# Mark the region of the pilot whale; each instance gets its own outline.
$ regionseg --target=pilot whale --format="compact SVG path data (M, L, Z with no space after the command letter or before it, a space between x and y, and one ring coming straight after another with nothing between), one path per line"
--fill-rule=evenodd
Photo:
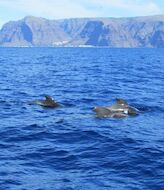
M96 107L92 110L95 112L96 112L97 116L100 117L112 117L117 118L128 117L130 114L130 116L134 116L138 114L139 110L136 108L129 105L125 100L118 98L117 99L115 104L111 106L101 107Z
M104 118L108 117L113 118L124 118L128 116L128 115L122 112L114 112L105 107L96 107L92 110L95 112L96 112L97 117Z
M43 100L36 100L29 103L29 105L39 105L44 107L55 108L56 108L60 106L60 104L54 100L51 96L47 95L45 95L45 99Z
M106 108L114 112L122 112L129 115L137 115L139 111L138 109L129 105L125 100L118 98L116 98L116 103L113 105Z

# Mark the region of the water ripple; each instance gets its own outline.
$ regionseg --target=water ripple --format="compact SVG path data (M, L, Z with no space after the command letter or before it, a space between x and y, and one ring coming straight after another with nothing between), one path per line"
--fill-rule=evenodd
M0 98L0 107L1 127L0 134L1 138L0 143L0 185L1 189L12 190L25 189L46 190L70 190L97 189L101 190L110 189L128 190L135 189L163 189L164 166L164 142L163 138L164 130L163 125L164 121L163 116L164 109L163 102L163 85L164 67L163 69L164 56L163 49L122 49L92 48L0 48L0 83L1 87ZM133 106L140 110L139 116L116 120L117 119L98 119L92 111L93 106L104 106L113 104L116 97L124 98ZM43 98L44 94L49 94L62 104L62 107L58 109L45 109L36 105L31 106L27 103L34 100Z

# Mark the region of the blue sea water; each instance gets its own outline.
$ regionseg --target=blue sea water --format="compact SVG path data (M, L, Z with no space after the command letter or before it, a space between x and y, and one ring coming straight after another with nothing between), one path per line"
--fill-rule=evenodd
M0 128L0 190L7 190L117 190L160 190L164 189L164 49L119 49L97 48L0 48L0 119L1 123ZM116 97L124 98L132 105L141 110L141 113L136 117L130 117L122 119L114 119L108 118L104 119L96 118L95 114L91 109L95 106L104 106L113 104ZM62 108L52 109L48 109L35 105L29 105L28 102L37 99L42 99L45 94L49 94L62 104Z

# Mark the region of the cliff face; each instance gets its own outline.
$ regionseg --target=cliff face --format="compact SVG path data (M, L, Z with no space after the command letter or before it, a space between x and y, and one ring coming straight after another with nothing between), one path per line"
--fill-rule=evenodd
M75 19L53 20L48 20L43 18L29 17L25 17L24 19L17 21L11 21L5 24L0 31L0 46L13 46L17 47L24 46L85 46L96 46L119 47L151 47L164 48L164 14L159 16L140 17L130 18L89 18Z

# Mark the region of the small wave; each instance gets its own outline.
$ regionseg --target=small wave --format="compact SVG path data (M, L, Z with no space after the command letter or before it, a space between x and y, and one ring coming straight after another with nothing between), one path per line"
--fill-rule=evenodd
M0 142L1 154L0 152L1 178L0 182L1 189L64 189L128 189L163 189L163 164L164 160L163 143L163 97L162 93L163 81L163 49L111 49L99 48L95 49L83 48L26 48L22 50L22 48L9 48L10 51L3 50L1 54L0 59L5 61L0 67L1 88L0 109L1 115ZM102 105L118 96L127 99L128 103L141 111L138 117L121 120L112 119L108 120L97 120L91 109L96 105ZM25 103L42 96L47 92L55 98L61 101L64 107L57 109L47 109L37 106L30 106Z

